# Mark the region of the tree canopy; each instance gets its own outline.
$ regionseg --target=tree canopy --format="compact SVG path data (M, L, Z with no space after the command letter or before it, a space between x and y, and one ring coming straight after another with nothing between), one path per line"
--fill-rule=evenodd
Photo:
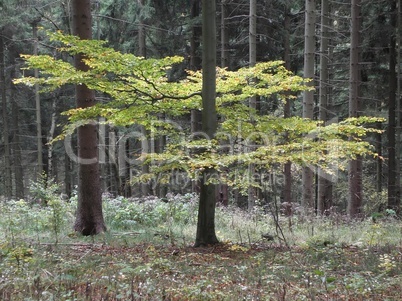
M90 40L81 40L73 36L57 32L49 34L52 40L59 43L59 51L72 55L82 53L89 68L86 72L76 69L71 62L55 58L48 55L23 55L28 69L39 68L41 77L37 78L27 76L15 80L15 82L31 85L39 82L45 92L69 84L85 84L91 89L110 95L109 99L88 108L75 108L64 113L70 118L60 138L72 133L77 126L104 117L108 123L119 126L139 124L145 127L153 137L160 135L169 135L169 142L163 153L153 153L141 154L140 160L153 162L152 174L174 169L185 170L195 179L204 168L212 167L221 173L219 180L235 186L245 188L248 184L259 185L252 177L239 177L239 171L250 163L256 164L259 171L275 169L290 161L302 166L320 167L330 173L346 167L346 161L360 155L375 155L372 146L364 137L370 133L377 133L381 130L366 126L381 119L368 117L350 118L337 123L326 125L319 121L298 117L284 118L274 112L269 114L258 114L256 110L249 107L246 100L252 96L257 96L267 99L278 99L284 102L285 98L295 98L296 93L310 89L306 84L306 80L293 74L285 68L282 61L258 63L253 67L243 67L234 72L217 66L217 110L220 120L216 137L208 137L204 134L191 134L179 126L173 126L169 118L188 115L191 110L201 110L201 93L202 71L188 71L179 79L172 78L174 68L183 61L182 57L175 56L158 59L147 59L130 54L125 54L106 46L106 41ZM163 113L166 118L162 120L159 116ZM142 181L148 176L142 174ZM231 172L227 172L227 167L231 167Z

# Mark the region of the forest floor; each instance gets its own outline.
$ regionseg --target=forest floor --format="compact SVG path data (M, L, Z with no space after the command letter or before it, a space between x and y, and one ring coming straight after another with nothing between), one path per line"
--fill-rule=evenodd
M115 227L103 234L92 237L81 237L72 232L64 223L72 223L68 213L70 209L30 207L27 203L17 202L4 208L0 220L0 300L160 300L356 300L402 300L402 223L395 219L385 219L375 223L371 220L339 222L332 219L304 219L293 217L292 231L287 228L289 220L284 218L280 220L284 236L276 232L270 217L261 214L250 216L238 210L217 209L217 231L221 244L197 248L190 246L195 229L191 218L183 227L182 217L195 210L189 208L181 211L175 206L175 215L180 211L181 218L175 221L169 210L169 224L146 226L139 223L127 230L118 229L106 215L106 220ZM267 230L275 236L273 241L262 238L260 231ZM149 223L154 223L163 212L159 211ZM160 209L157 204L152 211ZM142 217L149 211L143 210ZM119 217L115 211L114 220Z
M5 300L401 300L402 290L402 249L393 247L375 247L365 248L327 243L301 247L294 246L290 248L273 243L234 244L229 242L207 247L196 248L171 244L137 243L133 246L126 240L125 244L113 244L90 242L74 242L63 244L40 244L10 248L10 252L1 258L0 299Z

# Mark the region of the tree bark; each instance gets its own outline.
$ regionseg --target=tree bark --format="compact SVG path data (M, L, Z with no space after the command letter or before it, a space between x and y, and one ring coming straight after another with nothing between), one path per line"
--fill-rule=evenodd
M144 21L140 16L140 23L138 27L138 40L139 46L138 50L139 56L146 58L147 57L146 48L146 39ZM144 128L146 127L141 126L141 131L145 139L141 141L142 147L142 152L149 152L149 142L148 138L150 133ZM143 196L147 196L151 194L151 188L149 182L141 183L141 191ZM143 163L141 167L142 174L149 174L149 163ZM138 0L138 3L141 9L144 4L144 0Z
M202 19L203 53L202 66L203 64L202 97L202 127L205 134L211 139L215 136L217 129L216 94L216 19L215 21L216 7L215 0L202 0ZM216 185L206 183L210 177L214 177L215 171L208 169L203 172L201 182L201 188L199 204L197 228L196 238L194 246L196 247L204 245L214 244L218 243L215 231L215 217L216 195Z
M69 199L70 198L72 197L73 184L72 179L72 174L71 161L67 153L65 153L64 160L64 183L65 193Z
M229 34L228 29L226 24L227 8L227 0L222 0L221 3L221 67L224 68L229 67L229 53L228 49L229 41ZM226 206L229 204L229 189L228 184L220 183L217 189L217 200L221 205Z
M139 56L146 58L146 38L145 29L144 19L143 21L140 15L140 22L138 26L138 34ZM142 11L144 4L144 0L138 0L138 3Z
M142 141L140 141L141 145L142 153L149 153L150 149L149 140L149 132L144 128L146 127L141 126L141 130L143 137L144 137ZM141 185L141 190L142 196L147 196L151 194L151 190L150 183L148 182L142 182ZM142 163L141 168L142 175L143 174L148 174L150 170L149 168L149 164L147 163Z
M104 232L106 228L103 217L98 154L98 149L97 126L93 124L87 124L78 128L78 161L79 159L78 205L77 214L74 229L84 235L95 235L99 233ZM73 22L73 33L82 39L92 39L92 27L91 4L90 0L72 0ZM85 108L95 105L95 93L85 85L77 84L75 88L76 92L76 102L78 108ZM83 71L88 71L88 66L84 63L82 54L78 54L74 57L76 69Z
M315 0L305 0L305 39L304 62L304 77L312 80L309 84L309 86L314 86L315 48ZM302 207L307 210L310 210L314 208L314 197L313 176L313 172L310 167L304 167L302 174L303 188ZM303 95L303 118L313 119L314 101L314 91L305 91Z
M202 28L196 21L200 14L200 0L192 0L191 5L190 17L191 17L193 21L192 32L190 42L190 69L195 71L201 69L200 47L200 40L202 32ZM193 134L197 132L202 131L202 116L201 111L194 109L191 112L191 133ZM192 181L192 186L191 188L193 193L200 193L200 181Z
M221 66L222 68L229 67L230 62L229 57L229 48L228 50L229 44L229 35L228 28L226 24L226 18L228 13L227 10L228 10L227 5L227 0L222 0L221 3Z
M257 32L257 0L250 0L249 23L249 66L254 67L256 63L257 59L257 44L256 40ZM253 186L249 186L248 191L248 210L250 211L254 208L257 198L257 189ZM253 95L255 96L250 97L249 101L249 105L252 110L257 110L257 96ZM249 170L249 176L251 182L254 177L254 174L256 171L255 165L251 163L248 168ZM250 149L251 152L255 149ZM253 118L251 117L251 118L253 122ZM254 114L254 112L251 113Z
M2 105L3 131L4 155L4 175L3 173L4 181L4 194L7 199L12 198L12 176L10 155L11 153L10 149L9 132L9 125L7 103L6 87L5 64L5 51L4 38L2 33L0 31L0 85Z
M382 155L383 157L382 150L382 133L379 133L375 134L375 145L376 149L375 150L379 157L376 160L376 191L378 192L382 192L383 186L383 162ZM378 130L382 130L382 123L377 123L376 126ZM381 112L381 108L377 111Z
M285 33L284 38L284 60L286 69L290 70L290 62L291 64L290 57L290 11L288 6L285 7L284 26ZM291 205L292 199L292 193L291 188L292 184L291 163L289 160L284 166L283 171L284 180L283 193L283 202ZM284 118L288 118L291 117L291 112L290 99L286 99L284 107ZM286 215L290 215L292 212L286 212ZM286 133L286 139L288 139L288 135Z
M54 174L54 165L53 148L53 144L51 141L53 140L56 127L56 105L57 99L56 95L53 95L52 103L51 120L51 124L47 138L48 150L47 154L48 153L47 157L48 161L47 165L48 167L48 176L53 178Z
M42 134L41 111L41 106L39 90L39 84L35 84L35 95L36 115L37 137L37 179L40 179L43 175L43 155ZM34 55L38 55L38 47L37 28L38 22L34 21L32 24L34 44L34 52L33 50ZM39 73L38 69L34 69L34 74L35 78L39 78Z
M401 107L401 44L401 16L402 18L401 11L401 1L396 1L396 15L397 13L396 22L396 31L395 29L396 37L396 57L397 73L396 104L396 140L395 145L396 145L395 149L396 155L396 183L399 183L399 193L400 191L401 169L401 120L402 116Z
M329 37L328 35L330 23L329 13L330 13L328 0L321 0L321 34L320 41L321 39L320 52L320 73L319 96L319 117L325 124L328 120L328 111L330 110L329 103L329 93L328 95L329 79L328 65L329 57ZM328 213L328 211L332 205L332 175L318 168L318 184L317 207L318 214Z
M202 29L200 25L195 20L199 17L200 13L200 0L192 0L191 3L191 7L190 16L193 22L191 37L190 42L190 69L193 70L199 70L201 65L201 59L199 54L200 50L200 38L202 33Z
M388 119L389 121L387 134L388 138L388 208L396 211L399 215L400 207L400 190L399 183L397 183L397 169L396 171L397 164L395 148L396 150L396 99L397 87L396 58L397 57L396 50L396 41L397 9L395 0L391 0L391 25L393 32L390 38L389 55L389 86L388 109Z
M12 103L12 135L13 137L12 142L13 164L15 184L15 197L18 199L24 199L24 183L22 161L21 147L20 140L20 129L19 131L20 123L20 118L19 113L20 107L17 100L16 89L15 85L11 82L11 92L10 96ZM11 78L15 78L15 68L12 68Z
M360 78L359 58L360 54L359 43L360 45L360 22L361 0L352 0L351 5L351 35L350 58L350 63L349 104L349 117L358 117L360 108L359 90ZM360 215L362 211L362 159L360 157L349 162L349 196L347 213L351 218L356 217Z

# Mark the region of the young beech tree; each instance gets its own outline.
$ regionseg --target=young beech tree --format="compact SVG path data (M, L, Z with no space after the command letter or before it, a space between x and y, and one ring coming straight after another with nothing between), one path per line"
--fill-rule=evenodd
M253 67L247 67L234 71L218 68L209 69L211 85L216 84L216 91L207 91L202 71L188 71L188 75L183 81L169 82L167 78L172 65L183 61L181 57L168 57L161 59L145 59L129 54L123 54L104 46L104 42L91 40L86 41L57 32L50 36L61 44L59 50L73 54L81 53L88 70L79 70L70 63L47 56L24 56L29 68L41 69L40 79L25 77L15 81L31 85L38 83L48 90L67 84L84 84L90 89L109 94L112 100L106 103L98 103L90 107L72 109L65 113L69 116L69 122L66 126L63 135L70 134L78 124L85 124L100 117L115 125L140 124L152 135L168 135L168 142L163 153L150 153L141 155L140 159L150 164L150 176L171 174L171 170L184 170L195 180L213 170L202 184L224 183L238 188L246 194L250 185L260 187L266 183L247 173L249 164L254 163L256 173L266 173L281 169L288 161L303 166L318 166L329 173L339 168L345 168L348 160L360 155L373 154L369 143L363 140L365 134L378 131L363 125L379 120L367 117L353 118L326 126L322 122L298 117L286 118L269 115L260 115L247 105L250 96L277 97L284 100L296 92L309 89L302 78L294 75L283 67L283 62L272 62L258 63ZM172 122L161 121L158 117L161 113L172 119L196 109L206 112L215 108L220 121L211 128L203 127L204 132L196 137L183 129L172 126ZM216 242L216 236L203 236L197 234L197 245ZM214 207L212 201L208 210L207 215L214 215ZM215 119L214 114L204 116L206 124L211 125L207 117ZM206 220L213 221L213 216L208 216Z
M202 0L202 39L203 43L202 62L202 73L203 77L202 82L202 129L208 140L214 139L217 131L216 91L216 20L216 7L215 0ZM213 167L207 167L202 171L202 175L200 181L200 194L197 229L195 246L197 246L219 243L215 231L215 218L216 192L216 183L211 183L207 180L217 174Z

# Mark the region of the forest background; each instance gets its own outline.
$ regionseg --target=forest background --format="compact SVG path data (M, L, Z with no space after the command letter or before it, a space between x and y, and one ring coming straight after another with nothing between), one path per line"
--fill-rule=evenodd
M398 216L400 212L400 1L252 1L136 1L129 3L114 1L75 1L59 2L6 0L0 3L0 72L2 113L0 194L4 196L0 255L1 293L4 300L23 297L75 299L80 298L144 298L225 300L225 291L242 298L271 297L279 299L325 297L347 298L362 297L381 300L399 293L398 279L401 263ZM68 34L79 34L77 18L85 16L79 4L85 2L92 19L86 33L95 40L81 42ZM99 157L95 169L83 170L82 143L99 140L99 146L87 145ZM215 248L196 250L187 246L188 238L192 239L196 226L196 247L223 242ZM74 218L76 231L88 236L110 230L98 238L83 238L69 232ZM97 256L109 258L112 266L90 266L100 260ZM78 132L84 128L93 133L80 141ZM95 101L93 106L81 110L79 101ZM94 207L102 218L87 221ZM118 62L134 63L136 72L120 69L129 66ZM160 281L160 277L175 280L172 288ZM76 96L80 92L91 92L88 98ZM138 236L140 244L132 244L132 236ZM215 234L215 201L218 229ZM205 65L209 54L213 64ZM179 248L179 239L187 247ZM97 121L87 125L87 118ZM216 23L217 27L204 27Z
M399 23L398 4L391 1L366 4L328 3L307 6L301 1L256 3L258 13L249 18L251 4L226 1L217 4L217 64L232 71L260 62L283 60L286 67L295 73L314 80L310 84L315 90L297 94L298 99L284 102L278 93L250 100L250 107L254 106L260 115L291 117L296 116L322 121L327 125L350 117L365 116L387 117L388 122L377 123L378 133L371 134L366 140L376 148L377 159L357 158L358 166L349 168L350 173L333 168L336 175L328 175L313 166L301 169L296 165L282 164L278 155L278 167L263 171L239 170L237 182L244 182L240 189L233 189L224 184L219 187L219 201L226 205L230 202L242 208L251 209L257 199L264 199L260 184L273 176L274 182L270 189L270 198L277 198L287 205L299 199L303 208L311 208L322 214L332 208L352 216L376 212L387 207L399 213L400 125L400 78ZM12 84L14 78L31 75L24 67L20 54L39 53L61 58L56 46L43 31L37 31L38 26L53 31L72 33L71 7L66 3L55 4L39 3L10 3L2 2L2 128L2 163L5 169L1 176L1 194L8 198L23 198L29 194L29 183L43 176L63 183L63 193L69 198L78 182L74 145L73 141L49 143L61 133L66 117L60 114L74 107L72 86L65 86L48 93L39 94L39 84L34 89ZM201 66L201 25L200 2L171 3L154 1L139 1L127 7L119 2L103 3L92 3L94 38L108 41L107 45L123 53L131 53L148 58L161 58L178 55L185 58L168 72L168 80L173 82L183 78L186 70L199 70ZM159 195L196 191L196 185L184 172L171 170L168 176L154 174L149 178L149 164L142 164L139 156L149 151L158 152L165 147L167 136L149 137L139 122L130 126L110 128L105 125L99 127L100 144L101 191L124 196ZM194 109L186 116L168 116L172 126L193 133L202 128L199 109ZM260 178L259 191L248 191L248 197L240 193L256 177ZM108 102L108 96L99 92L96 96L97 102ZM357 39L351 33L351 28L357 28ZM355 55L357 62L351 62ZM354 12L354 7L361 11Z

